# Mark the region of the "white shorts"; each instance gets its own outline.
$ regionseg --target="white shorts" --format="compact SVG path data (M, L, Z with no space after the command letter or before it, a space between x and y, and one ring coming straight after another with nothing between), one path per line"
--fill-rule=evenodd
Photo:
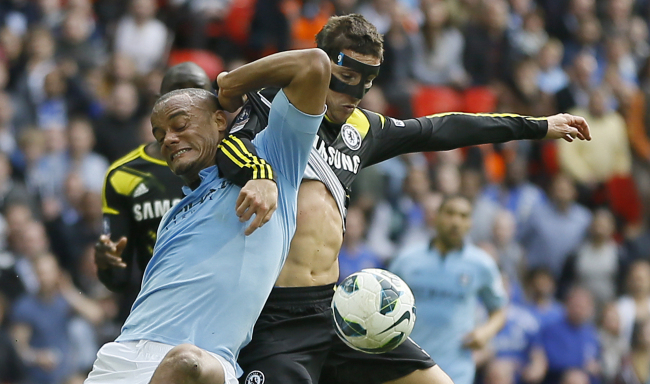
M174 346L146 340L129 342L111 342L104 345L98 352L93 368L83 384L148 384L155 370L165 356ZM222 357L216 354L206 351L220 362L224 370L225 376L225 384L238 384L234 367Z

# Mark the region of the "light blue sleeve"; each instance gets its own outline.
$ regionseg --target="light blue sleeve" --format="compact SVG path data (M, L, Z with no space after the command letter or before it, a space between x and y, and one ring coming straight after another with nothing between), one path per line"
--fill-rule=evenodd
M490 312L497 310L505 306L508 301L508 297L504 287L501 275L495 262L490 256L486 254L485 259L481 266L483 270L480 274L484 277L480 288L478 294L481 300Z
M307 163L310 151L321 123L324 113L317 115L309 115L297 109L291 104L282 90L274 97L269 116L268 127L258 134L253 141L254 145L261 149L266 160L272 165L273 169L287 179L293 187L297 189L302 179Z

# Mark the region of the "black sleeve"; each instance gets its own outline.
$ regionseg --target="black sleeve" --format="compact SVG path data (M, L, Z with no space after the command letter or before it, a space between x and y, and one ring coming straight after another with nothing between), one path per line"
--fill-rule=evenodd
M577 276L576 275L576 263L577 255L574 253L569 256L566 260L563 266L560 277L558 281L557 287L558 287L556 295L559 299L564 300L566 297L566 295L571 287L576 281Z
M374 164L402 154L414 152L449 150L462 147L490 143L500 143L512 140L531 139L540 139L546 136L548 125L546 118L538 118L522 116L511 114L489 114L445 113L407 120L398 120L366 111L372 126L381 127L373 131L376 142L373 146L373 151L366 166Z
M127 245L122 254L123 261L127 264L127 268L122 268L112 267L104 269L98 269L98 278L108 289L114 292L122 292L128 287L130 280L130 272L135 261L135 254L134 239L129 237L131 230L131 220L129 207L125 197L117 193L111 184L109 180L111 172L107 174L102 193L102 197L104 228L104 233L109 234L112 241L118 241L122 236L127 237Z
M249 180L262 179L275 180L275 174L270 164L258 156L256 150L251 141L257 134L265 128L268 122L268 114L271 108L262 101L262 96L257 92L248 94L248 99L235 119L230 130L231 134L222 140L217 153L217 165L222 176L242 188Z

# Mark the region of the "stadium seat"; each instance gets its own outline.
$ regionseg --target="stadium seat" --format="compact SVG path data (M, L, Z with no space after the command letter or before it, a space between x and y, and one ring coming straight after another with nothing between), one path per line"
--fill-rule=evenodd
M642 203L634 181L631 176L615 176L606 183L607 194L610 206L613 212L625 219L626 223L639 223L642 218L643 210Z
M491 113L497 110L497 96L489 87L473 87L466 90L464 93L465 112L472 113Z
M418 88L414 93L412 97L412 106L414 114L417 117L446 112L463 111L463 99L460 93L450 88L444 87L432 87L424 86Z
M208 24L206 31L207 36L212 37L226 37L240 46L245 46L248 40L249 34L249 30L255 11L255 4L256 0L238 0L231 3L227 14L223 20L217 20Z
M217 75L224 70L224 64L222 58L211 52L205 50L183 49L172 50L169 56L168 65L171 66L184 62L190 61L195 63L205 70L208 76L212 79L216 78Z

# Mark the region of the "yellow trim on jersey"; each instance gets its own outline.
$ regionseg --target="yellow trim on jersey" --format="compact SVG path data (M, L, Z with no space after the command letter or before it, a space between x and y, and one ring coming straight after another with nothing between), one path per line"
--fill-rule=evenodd
M114 170L120 166L125 164L140 157L140 150L145 146L142 145L116 161L110 165L106 173L102 190L102 212L106 214L114 214L116 215L120 213L119 211L113 208L109 207L106 197L106 190L109 174Z
M498 117L496 118L504 117L523 118L527 120L536 121L543 121L548 119L545 117L531 117L510 113L475 113L453 112L449 112L445 113L442 113L425 116L428 118L443 117L454 115L476 116L479 117Z
M132 192L144 179L141 177L120 170L116 170L110 178L110 182L113 187L118 194L126 196L129 196Z
M362 139L364 139L370 127L370 122L365 114L359 109L355 109L352 113L350 117L346 120L346 124L353 126L360 134Z
M146 154L145 148L147 144L142 144L124 156L112 163L107 170L102 191L102 212L106 214L113 214L117 215L121 212L113 208L109 207L106 198L106 183L111 181L111 185L119 192L112 180L113 178L109 181L108 176L117 168L138 158L142 158L143 160L151 162L158 165L167 166L166 162L162 160L154 158ZM138 176L129 175L133 178ZM120 185L121 190L125 188Z
M253 163L259 167L260 171L260 178L266 178L273 179L272 169L265 160L258 157L254 155L248 150L243 142L237 137L233 136L233 141L235 141L246 156L253 161Z
M251 153L240 139L232 135L227 138L223 139L221 147L223 152L237 165L243 168L245 167L253 169L253 179L258 179L258 173L261 178L273 179L273 172L271 166L263 159L261 159ZM225 143L229 150L223 145Z
M148 155L145 150L146 144L139 147L140 155L144 160L160 165L164 166L168 166L168 165L165 160L157 159ZM157 143L154 145L158 145Z

